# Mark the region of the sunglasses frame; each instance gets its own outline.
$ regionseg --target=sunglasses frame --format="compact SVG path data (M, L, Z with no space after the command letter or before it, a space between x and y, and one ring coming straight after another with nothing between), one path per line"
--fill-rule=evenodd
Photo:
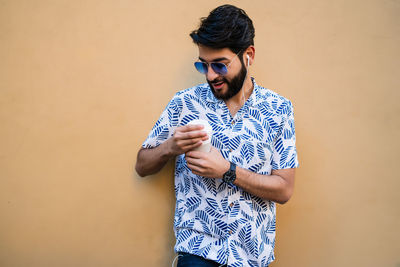
M207 74L208 72L209 67L211 66L211 67L215 73L221 75L225 75L228 73L228 69L233 62L236 57L242 52L240 50L231 60L229 64L227 66L225 63L219 62L209 62L198 61L194 62L194 65L197 71L203 74ZM200 69L195 65L200 63L203 66L203 70L205 70L205 72L200 71ZM216 67L217 63L218 65L222 65L222 68ZM218 70L223 69L224 71L222 72ZM204 67L205 65L206 67L205 69Z

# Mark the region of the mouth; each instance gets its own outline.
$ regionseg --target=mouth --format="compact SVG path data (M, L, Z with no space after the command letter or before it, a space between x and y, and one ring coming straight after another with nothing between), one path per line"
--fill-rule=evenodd
M224 84L224 82L222 81L218 82L216 82L212 83L213 86L215 90L221 89Z

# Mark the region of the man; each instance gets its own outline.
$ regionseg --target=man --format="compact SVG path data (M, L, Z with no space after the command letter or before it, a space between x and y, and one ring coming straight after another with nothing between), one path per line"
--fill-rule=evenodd
M197 70L204 74L208 83L203 84L178 92L169 103L147 138L138 154L136 166L136 170L141 177L156 173L172 158L176 158L175 179L176 206L174 224L176 239L175 250L178 254L178 266L268 266L274 259L276 202L282 204L288 201L292 194L294 185L295 169L298 165L295 143L295 130L292 104L289 100L268 89L259 86L249 74L249 68L255 60L254 29L252 22L244 11L232 5L223 5L213 10L207 18L203 18L198 30L193 31L190 35L199 50L199 61L194 64ZM203 119L208 121L213 131L212 136L208 136L201 125L186 125L194 119ZM210 137L212 146L210 153L194 150Z

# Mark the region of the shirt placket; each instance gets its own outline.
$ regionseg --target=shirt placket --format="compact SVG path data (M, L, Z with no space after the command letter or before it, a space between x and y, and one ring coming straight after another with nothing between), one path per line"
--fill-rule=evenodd
M239 203L239 199L237 187L228 183L227 188L227 195L228 199L227 214L227 255L228 263L231 263L235 261L235 259L231 250L231 242L237 239L236 236L237 235L236 230L237 226L235 222L237 218L237 210ZM233 138L232 133L233 135L233 129L235 125L241 117L240 114L236 114L233 118L230 116L230 122L229 122L227 135L229 138ZM228 141L228 159L231 163L233 160L233 153L232 144Z

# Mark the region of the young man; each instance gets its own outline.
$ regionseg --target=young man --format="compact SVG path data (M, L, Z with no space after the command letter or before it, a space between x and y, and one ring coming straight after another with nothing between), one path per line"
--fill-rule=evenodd
M254 37L254 28L251 20L243 10L231 5L223 5L213 10L207 18L203 18L198 30L193 31L190 35L199 50L199 61L194 64L197 70L204 74L208 83L199 85L179 92L172 99L153 128L138 154L136 166L136 170L141 177L158 172L170 158L176 158L175 179L176 206L174 224L176 239L175 251L179 254L178 266L268 266L274 259L276 202L282 204L288 201L292 194L294 185L295 169L298 165L295 143L295 130L292 104L289 100L268 89L259 86L249 74L249 67L253 64L255 56ZM212 136L208 136L201 125L186 125L194 119L203 119L208 121L213 131ZM205 152L193 150L211 137L212 148L210 152Z

